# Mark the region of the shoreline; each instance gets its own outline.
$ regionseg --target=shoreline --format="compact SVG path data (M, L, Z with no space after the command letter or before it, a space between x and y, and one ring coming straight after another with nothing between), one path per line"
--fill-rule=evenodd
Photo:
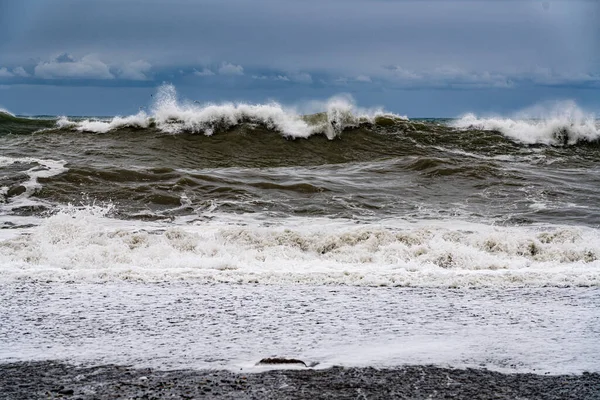
M130 399L154 399L169 398L192 399L205 398L236 399L307 399L324 398L347 399L412 399L445 398L492 399L566 399L589 400L600 399L600 373L584 373L577 375L540 375L529 373L503 373L482 369L463 369L445 368L428 365L417 365L380 369L371 367L359 368L334 367L327 369L279 369L250 373L238 373L222 370L180 370L164 371L157 369L113 365L93 366L77 366L57 361L0 363L0 399L20 400L25 399L69 398L82 400L93 399L113 399L119 397Z

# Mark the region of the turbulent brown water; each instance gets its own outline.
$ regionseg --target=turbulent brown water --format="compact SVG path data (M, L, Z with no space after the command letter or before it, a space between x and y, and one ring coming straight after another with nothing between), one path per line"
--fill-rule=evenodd
M127 117L16 116L2 111L0 117L0 362L60 359L77 362L147 365L165 368L227 368L255 370L255 363L266 356L299 358L319 365L397 366L405 363L484 367L514 372L574 373L597 369L600 271L600 128L597 119L570 103L560 103L542 115L524 115L511 118L466 116L455 119L409 119L377 109L361 109L345 96L331 99L308 113L274 104L197 104L178 99L173 87L162 87L152 108Z
M132 121L108 128L114 119L90 118L55 119L23 118L0 114L0 141L2 145L0 185L5 209L17 213L40 212L61 204L91 202L114 203L121 218L157 218L196 213L209 209L235 213L270 212L280 214L361 218L399 216L411 218L439 218L455 216L470 220L479 219L501 224L560 223L596 226L600 223L598 163L600 148L596 138L579 137L578 126L540 127L548 130L550 144L526 144L510 138L498 129L456 128L458 120L403 120L391 115L339 122L332 137L322 126L333 124L326 114L313 116L315 131L306 138L268 127L268 122L246 118L228 126L222 121L213 122L209 136L201 126L185 126L185 121L171 121L168 128L180 123L175 133L158 126L152 117L140 116L142 122ZM38 200L34 208L29 201L21 208L18 200L26 197ZM36 179L37 188L30 188L38 171L45 171ZM531 126L544 122L530 121Z
M595 118L582 112L572 103L560 103L545 116L525 118L481 118L470 114L457 119L410 119L380 110L363 110L344 97L333 98L309 115L275 104L194 104L179 100L172 86L161 87L152 108L127 117L23 117L0 113L0 225L3 238L0 249L9 279L169 279L164 275L224 281L263 282L296 281L330 283L434 286L505 285L595 286L599 284L600 225L600 157L599 126ZM311 264L315 270L297 266Z

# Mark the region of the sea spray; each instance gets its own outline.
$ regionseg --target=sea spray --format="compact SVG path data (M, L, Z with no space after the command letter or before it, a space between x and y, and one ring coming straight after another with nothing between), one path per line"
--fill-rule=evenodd
M513 118L497 117L480 117L471 113L451 123L451 126L462 129L478 129L498 131L512 140L526 144L565 145L573 145L580 142L596 142L600 137L600 127L594 114L585 112L572 101L565 101L549 106L537 106L516 114Z
M344 129L355 127L361 124L374 124L379 117L385 117L389 119L406 120L406 117L387 112L382 109L365 109L357 107L351 96L336 96L325 102L318 102L320 107L315 113L322 114L322 118L300 115L294 107L285 107L276 102L261 104L237 103L229 102L217 104L213 103L202 104L178 99L175 87L171 85L164 85L159 88L149 114L142 110L136 114L124 117L119 116L109 119L92 119L74 120L64 117L59 118L56 126L60 129L65 128L83 132L105 133L124 128L144 129L153 127L162 132L174 134L179 133L197 133L210 136L218 132L226 131L242 124L256 124L290 138L307 138L316 134L323 134L332 139L340 135ZM310 107L314 107L317 103L313 102Z

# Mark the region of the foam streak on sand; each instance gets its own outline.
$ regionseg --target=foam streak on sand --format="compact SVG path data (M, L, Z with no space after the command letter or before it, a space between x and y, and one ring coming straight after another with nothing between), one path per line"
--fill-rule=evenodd
M338 284L365 286L467 287L548 286L600 286L600 232L594 228L550 226L541 227L493 227L481 224L438 221L411 223L396 219L358 225L351 221L308 218L263 219L259 216L243 216L236 219L225 215L213 215L212 221L195 224L131 223L106 217L110 209L99 207L80 209L70 207L44 220L39 226L25 229L22 235L12 236L0 243L0 262L3 266L2 280L7 281L105 281L134 280L151 282L188 280L206 282Z
M422 364L449 365L455 367L482 367L507 372L568 373L599 370L600 343L596 337L600 321L598 288L533 288L501 290L491 289L468 290L337 287L290 285L265 287L254 285L194 285L185 283L151 284L112 282L103 284L35 284L0 284L0 361L63 360L78 363L134 365L138 367L231 369L235 371L258 372L268 368L255 363L266 357L298 358L321 369L334 365L379 367Z

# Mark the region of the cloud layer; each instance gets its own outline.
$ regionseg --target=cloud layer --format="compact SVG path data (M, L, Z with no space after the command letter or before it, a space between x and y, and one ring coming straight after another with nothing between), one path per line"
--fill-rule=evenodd
M471 104L478 106L514 102L536 93L544 98L591 98L592 89L600 89L600 8L597 1L510 1L458 0L454 1L320 0L247 0L205 1L129 0L111 1L109 6L105 0L56 0L52 2L37 0L19 0L0 5L0 37L11 40L0 40L0 85L7 89L21 85L23 96L35 97L40 93L60 92L57 88L102 88L149 89L169 81L192 98L211 95L223 100L251 99L314 98L345 92L380 100L381 105L396 105L399 101L396 91L411 90L411 97L422 96L424 104L448 104L449 91L457 99L472 91Z
M86 55L80 58L76 58L68 53L62 53L46 61L42 61L28 67L29 71L23 66L16 66L11 69L4 67L0 67L0 79L27 80L102 80L112 80L119 79L123 80L140 81L150 80L149 72L151 71L152 65L144 60L140 60L117 64L110 64L103 62L99 56L94 54Z
M59 81L86 84L91 81L112 83L118 81L120 85L127 86L127 82L137 85L144 83L151 86L167 81L177 83L185 79L187 83L194 83L190 76L201 80L195 83L217 82L234 79L249 85L262 85L349 86L414 89L511 89L527 86L557 86L600 87L600 74L579 72L569 73L560 72L547 68L537 67L526 70L496 71L483 71L469 70L450 65L443 65L428 69L413 70L399 65L380 66L376 69L370 68L370 74L364 73L348 75L340 75L326 71L290 71L268 68L246 68L242 65L226 61L209 65L188 66L156 67L144 60L115 63L104 62L98 54L88 54L78 58L68 53L62 53L48 60L27 66L0 66L0 80L10 83L11 81L26 82L32 81L38 83Z
M65 53L48 62L42 62L35 66L34 71L34 75L39 78L46 79L62 79L66 78L83 79L114 79L115 77L110 71L109 66L98 59L94 56L89 55L84 57L77 61L71 56Z

